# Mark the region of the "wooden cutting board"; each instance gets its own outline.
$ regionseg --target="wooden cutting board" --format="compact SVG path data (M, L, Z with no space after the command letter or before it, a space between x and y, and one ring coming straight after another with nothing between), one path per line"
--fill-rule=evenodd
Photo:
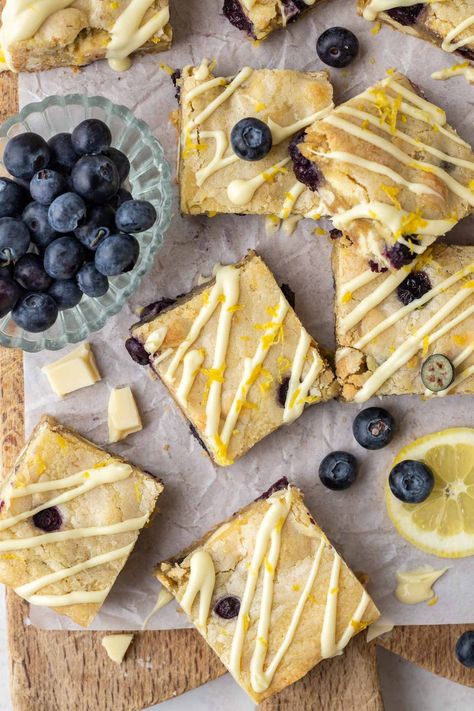
M67 709L78 711L136 711L181 694L222 675L226 670L195 630L154 631L137 634L123 664L119 666L109 660L101 644L103 633L42 631L28 625L28 605L11 592L7 592L7 601L11 692L14 711L63 711ZM299 711L383 711L376 666L375 644L365 644L365 634L360 634L349 646L344 656L323 662L299 682L262 704L263 711L282 711L293 707ZM424 627L398 627L389 638L379 641L384 647L429 670L464 684L474 686L474 670L469 671L456 662L453 652L455 641L464 628L460 626ZM0 348L0 476L12 467L24 439L22 352ZM18 111L18 101L16 76L0 75L0 122Z

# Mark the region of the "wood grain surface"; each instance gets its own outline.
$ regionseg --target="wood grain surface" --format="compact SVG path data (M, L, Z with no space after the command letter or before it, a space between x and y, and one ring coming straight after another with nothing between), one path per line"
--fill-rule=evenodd
M41 631L28 624L28 605L10 591L7 595L11 688L14 711L63 711L69 709L76 711L135 711L183 693L223 674L225 669L207 645L193 629L138 633L123 664L119 666L110 661L101 645L102 633ZM344 656L321 663L301 681L261 705L263 711L280 711L293 708L299 711L382 711L383 707L378 684L374 644L367 645L363 634L350 644ZM465 669L454 660L453 649L455 641L463 629L460 625L437 627L400 627L380 642L386 648L425 668L464 684L474 685L474 671ZM10 469L23 443L23 369L21 352L0 348L0 473ZM16 112L18 104L16 76L0 75L0 121Z

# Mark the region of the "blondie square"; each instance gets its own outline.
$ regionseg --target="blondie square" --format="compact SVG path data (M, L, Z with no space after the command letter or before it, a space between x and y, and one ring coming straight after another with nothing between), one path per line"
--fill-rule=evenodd
M282 425L295 421L307 406L333 398L339 391L332 371L317 344L302 325L288 300L270 271L259 256L251 251L241 263L218 268L214 279L171 304L162 301L147 310L145 319L131 328L131 336L126 345L133 358L141 364L149 364L165 385L189 421L213 460L223 466L231 464L260 440Z
M357 578L335 550L308 511L300 491L283 478L258 500L244 508L173 559L161 563L156 570L156 577L175 598L236 680L257 704L298 680L323 659L341 654L353 636L380 617L377 608Z
M156 501L163 489L161 482L115 455L109 454L49 417L43 417L32 434L9 477L5 480L0 491L0 582L11 587L30 604L47 606L87 628L99 610L132 551L142 528L146 525L155 508Z

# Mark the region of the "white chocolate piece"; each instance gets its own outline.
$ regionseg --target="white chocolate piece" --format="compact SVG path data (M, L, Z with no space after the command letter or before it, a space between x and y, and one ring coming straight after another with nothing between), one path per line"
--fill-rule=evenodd
M58 395L62 397L79 389L90 386L101 380L101 376L96 363L91 344L89 343L83 343L68 354L62 358L42 368L42 372L46 375L53 391Z
M105 649L110 659L117 664L121 664L132 641L134 636L133 634L115 634L113 635L108 635L102 639L102 645Z
M114 388L111 392L108 405L108 417L109 443L113 443L121 440L134 433L142 430L142 424L140 414L133 394L129 386L121 388Z
M387 618L382 617L377 620L368 627L367 630L366 641L368 643L379 637L393 630L395 625Z

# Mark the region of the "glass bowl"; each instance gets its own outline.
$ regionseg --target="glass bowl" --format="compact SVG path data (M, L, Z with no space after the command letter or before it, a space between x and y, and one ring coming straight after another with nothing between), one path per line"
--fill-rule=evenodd
M131 111L104 98L74 94L63 96L51 96L40 102L31 103L0 126L0 174L9 175L3 164L3 152L10 137L31 130L46 139L59 132L70 131L83 119L91 117L102 119L110 128L112 135L112 145L126 153L131 163L129 182L134 198L147 200L153 204L157 213L157 221L151 229L136 235L140 243L140 255L136 265L132 271L110 279L110 288L103 297L93 298L84 295L79 305L71 309L60 311L56 323L49 329L41 333L30 333L18 327L8 315L0 319L0 345L17 348L32 352L62 349L66 344L80 342L91 333L103 327L109 317L118 313L130 295L137 289L142 277L151 267L156 252L162 243L171 218L172 190L170 169L161 146L145 122L135 117Z

